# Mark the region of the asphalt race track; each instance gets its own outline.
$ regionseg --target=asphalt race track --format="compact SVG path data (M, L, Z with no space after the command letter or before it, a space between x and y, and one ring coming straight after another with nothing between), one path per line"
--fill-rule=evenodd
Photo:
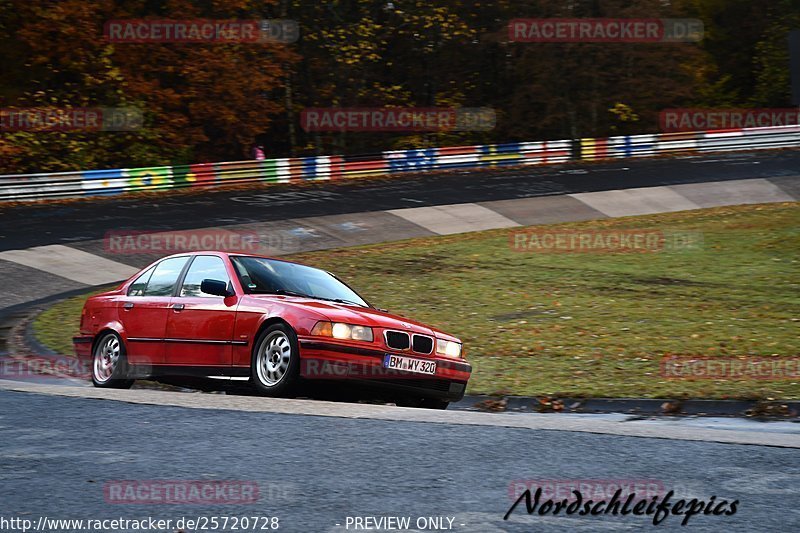
M2 437L0 453L3 480L0 497L7 514L38 518L43 510L58 518L110 518L255 515L280 517L282 531L343 532L347 516L452 517L452 531L471 533L526 531L624 531L651 528L651 516L526 516L523 504L504 522L515 485L525 480L646 480L665 492L673 489L680 498L740 500L735 516L696 516L682 529L679 516L668 516L657 530L726 531L778 531L800 523L800 470L796 449L669 439L670 423L655 427L666 438L645 438L486 425L475 421L431 422L451 414L493 418L497 415L476 413L443 413L379 406L357 406L361 411L349 418L330 415L336 404L294 401L329 414L325 416L290 415L248 410L248 401L240 398L242 409L218 409L213 404L225 396L175 393L187 407L158 406L0 391ZM132 479L244 480L258 483L260 498L256 503L232 505L148 505L105 502L105 483ZM381 409L395 411L403 421L382 419ZM522 419L538 415L498 415ZM703 438L703 429L697 428L697 438ZM413 527L405 531L432 531Z
M567 164L504 170L490 169L434 173L379 179L288 185L254 191L209 191L199 195L181 196L168 194L162 199L108 198L96 203L79 202L63 205L32 205L0 210L0 251L59 243L63 244L102 238L109 229L125 229L172 230L281 220L290 218L332 215L448 204L491 201L634 188L760 178L767 178L800 193L800 150L764 153L737 153L666 159L623 160L590 164Z
M574 482L592 485L638 483L657 487L658 494L675 491L673 499L738 500L738 511L732 516L698 515L682 528L680 516L668 516L656 530L707 531L790 531L800 529L800 425L794 422L706 419L641 420L622 415L494 414L463 411L432 411L384 406L145 390L113 391L29 379L30 383L0 382L0 516L66 519L218 517L279 517L281 532L356 532L347 517L412 517L408 531L448 531L482 533L525 531L626 531L653 527L652 516L526 516L524 503L505 521L515 487L526 481ZM537 221L507 202L547 197L574 220L626 215L602 197L581 194L650 187L658 204L675 211L686 205L707 206L707 182L736 184L726 203L745 190L764 202L800 199L800 150L540 167L334 183L322 182L243 191L215 191L143 201L130 198L0 208L0 274L5 281L0 291L0 316L62 293L116 280L155 257L155 253L121 258L104 251L102 240L109 230L166 230L270 224L293 235L301 228L299 249L318 249L348 244L466 231L456 220L430 221L412 209L437 206L446 216L450 205L465 204L483 229ZM253 503L223 504L122 503L108 500L108 486L123 480L209 480L255 482L259 495ZM62 277L42 269L41 255L64 254L63 265L87 256L93 261L91 269L74 264ZM398 232L369 233L370 220L389 217L377 211L396 213ZM416 519L444 517L442 527L417 527ZM168 531L197 529L173 526Z
M113 249L113 232L173 232L181 230L258 234L264 247L254 251L273 256L298 252L480 230L666 212L737 204L795 201L800 199L800 151L784 151L755 154L734 153L714 156L632 160L526 168L486 169L480 172L457 172L377 179L334 182L311 182L252 190L204 191L145 198L109 197L92 202L78 201L61 204L38 204L0 208L0 273L6 282L0 289L0 316L11 308L24 309L31 303L65 293L120 282L154 260L174 251L140 250L125 254Z

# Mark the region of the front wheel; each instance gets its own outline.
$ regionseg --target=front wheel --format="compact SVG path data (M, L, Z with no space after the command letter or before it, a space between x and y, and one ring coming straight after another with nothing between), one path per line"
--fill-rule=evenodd
M92 371L92 381L95 387L126 389L131 387L135 380L127 379L128 369L125 347L123 341L116 332L105 332L95 345L93 352Z
M293 330L284 324L274 324L262 332L258 337L254 346L251 363L251 382L259 393L265 396L276 397L287 396L293 389L298 378L299 370L299 351L297 339Z

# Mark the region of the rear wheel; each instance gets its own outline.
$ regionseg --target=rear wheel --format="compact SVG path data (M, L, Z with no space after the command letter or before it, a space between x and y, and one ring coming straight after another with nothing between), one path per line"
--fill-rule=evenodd
M134 381L133 379L127 379L128 369L125 347L123 341L116 332L105 332L95 344L93 352L92 371L92 381L95 387L127 389L131 387Z
M287 396L294 389L299 373L299 351L296 335L292 329L283 324L274 324L263 331L258 337L254 346L251 363L251 381L253 385L260 394L273 397Z

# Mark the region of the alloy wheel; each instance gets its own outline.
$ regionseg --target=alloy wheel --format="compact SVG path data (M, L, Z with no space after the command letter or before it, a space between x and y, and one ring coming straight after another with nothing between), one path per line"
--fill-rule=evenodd
M256 363L256 367L259 380L266 386L272 387L278 384L286 374L289 368L292 356L292 350L291 343L287 335L283 332L278 330L271 333L264 339L259 347Z
M95 380L99 383L106 383L112 378L119 362L121 352L119 339L113 334L108 334L96 345L94 356L93 371Z

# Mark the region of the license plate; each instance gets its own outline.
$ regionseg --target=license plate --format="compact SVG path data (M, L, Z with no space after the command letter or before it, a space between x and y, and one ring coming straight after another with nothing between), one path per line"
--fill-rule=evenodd
M394 369L414 373L434 375L436 371L436 362L389 354L386 354L384 360L384 367L388 369Z

